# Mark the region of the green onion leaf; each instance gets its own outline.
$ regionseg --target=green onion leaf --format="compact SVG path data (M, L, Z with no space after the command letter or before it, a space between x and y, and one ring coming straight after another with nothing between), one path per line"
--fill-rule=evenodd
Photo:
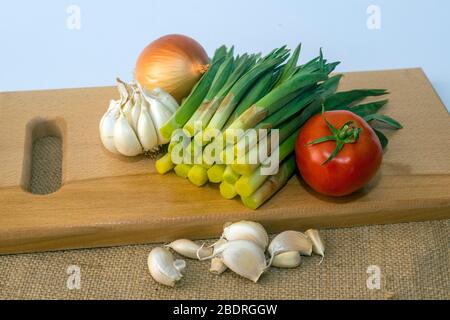
M404 127L397 121L390 117L386 115L376 114L372 114L364 117L364 119L367 123L368 122L375 120L386 124L390 126L395 129L400 129Z

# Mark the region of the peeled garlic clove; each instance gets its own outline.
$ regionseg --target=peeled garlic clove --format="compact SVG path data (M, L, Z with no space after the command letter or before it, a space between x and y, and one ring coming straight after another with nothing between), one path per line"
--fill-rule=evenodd
M262 225L256 222L250 221L241 221L225 225L223 234L223 238L224 238L230 241L237 240L247 240L252 241L261 247L264 251L267 247L269 240L268 234Z
M147 106L143 104L141 110L137 125L137 133L139 140L143 147L145 151L149 151L158 146L158 137L152 120L148 110Z
M301 262L301 257L298 251L291 251L287 252L276 255L273 259L271 265L275 267L282 268L294 268L299 266Z
M111 105L109 110L103 116L101 120L99 125L100 137L103 144L106 149L113 153L117 154L119 153L115 146L114 137L114 130L116 121L118 117L118 112L119 105Z
M312 243L310 239L304 234L300 232L294 231L284 231L276 236L269 245L268 250L270 254L272 259L278 254L290 251L296 251L303 255L311 256L312 252Z
M221 259L217 257L211 259L211 264L210 269L209 271L214 274L219 275L223 273L227 268L227 266L223 263Z
M186 239L180 239L172 242L167 245L166 246L172 249L179 254L192 259L200 259L208 257L212 255L214 249L201 246L190 240Z
M324 243L321 238L318 230L314 229L310 229L305 232L305 233L311 241L312 243L312 251L316 254L321 256L324 257L325 253L325 247Z
M179 106L177 102L171 95L161 88L158 87L150 91L150 95L154 96L166 106L167 106L172 113L176 112Z
M158 282L165 285L174 287L176 281L179 281L182 277L181 270L185 269L185 262L182 260L174 260L173 255L169 251L165 249L160 247L155 247L149 254L147 261L149 270L152 277Z
M116 121L114 129L114 141L116 149L122 154L126 156L135 156L141 154L143 150L141 145L135 133L129 123L122 111L119 117Z
M171 117L172 113L165 105L158 100L150 97L148 100L150 104L149 108L151 117L153 121L155 128L161 128L170 117ZM155 130L157 131L158 139L158 144L165 144L169 142L169 140L164 138L160 133L159 130Z
M245 240L233 240L235 241L230 241L220 246L217 253L225 265L234 272L241 276L256 282L267 268L266 259L263 250L259 245L251 241Z

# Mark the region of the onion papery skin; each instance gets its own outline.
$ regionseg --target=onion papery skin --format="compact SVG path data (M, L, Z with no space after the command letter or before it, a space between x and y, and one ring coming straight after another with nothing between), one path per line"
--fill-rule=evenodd
M135 74L136 79L142 87L148 90L152 90L159 87L172 95L179 103L187 96L203 74L207 70L209 59L205 50L198 42L191 38L183 35L173 34L161 37L149 44L141 53L136 63Z

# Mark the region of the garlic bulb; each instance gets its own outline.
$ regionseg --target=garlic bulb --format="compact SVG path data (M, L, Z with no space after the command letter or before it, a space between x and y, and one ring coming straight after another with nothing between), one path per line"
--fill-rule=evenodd
M214 256L220 257L224 265L239 275L255 282L257 282L261 275L266 271L267 267L266 259L262 248L254 242L247 240L234 240L222 244L215 248Z
M174 287L176 281L179 281L182 277L182 272L185 268L186 264L184 260L174 260L173 255L169 251L165 249L160 247L155 247L149 254L147 262L150 273L153 278L158 282L165 285Z
M201 246L190 240L186 239L180 239L172 242L166 246L170 248L179 254L192 259L201 259L209 256L213 253L213 249L207 247Z
M252 241L258 245L264 250L266 249L269 241L269 238L267 233L263 226L259 223L251 221L240 221L233 223L229 223L225 225L222 237L229 241L238 240L247 240Z
M119 79L117 79L117 84L120 95L120 99L111 101L108 109L101 119L99 126L101 140L106 149L113 153L120 154L127 156L135 156L147 152L152 153L158 151L160 146L169 142L161 136L159 129L171 116L178 108L176 100L163 90L159 88L149 91L144 92L140 86L136 84L127 84Z

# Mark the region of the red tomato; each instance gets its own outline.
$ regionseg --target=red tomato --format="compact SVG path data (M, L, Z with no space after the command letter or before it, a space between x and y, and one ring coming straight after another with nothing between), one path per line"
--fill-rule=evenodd
M380 166L382 159L382 147L376 134L366 121L357 115L348 111L341 110L328 112L311 117L301 129L297 138L295 151L297 165L302 176L309 186L319 193L332 196L344 196L352 193L366 185L376 173ZM327 161L338 145L338 141L345 142L341 150L331 160ZM335 140L331 140L310 144L315 140L326 136L339 137ZM336 129L334 135L325 120ZM347 122L347 127L343 127Z

